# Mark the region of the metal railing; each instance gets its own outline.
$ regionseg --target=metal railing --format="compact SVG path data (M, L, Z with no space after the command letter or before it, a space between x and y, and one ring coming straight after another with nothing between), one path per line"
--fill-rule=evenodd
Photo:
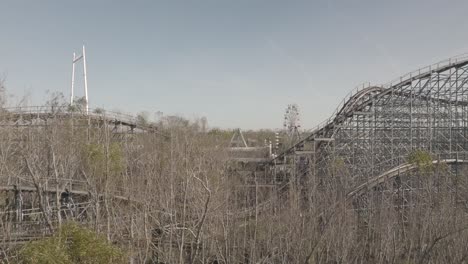
M381 86L385 88L390 88L401 83L412 79L413 78L417 78L422 75L425 74L439 71L441 69L457 65L463 63L468 62L468 53L464 53L438 62L418 69L414 71L407 73Z
M329 117L321 122L311 129L309 129L308 136L299 140L296 144L279 155L272 159L272 161L285 155L282 154L288 153L298 145L303 143L307 139L316 134L327 126L334 122L337 117L339 112L348 102L355 95L363 90L373 86L381 87L387 89L391 89L396 86L414 78L418 78L422 75L434 72L457 65L464 63L468 63L468 53L464 53L436 63L420 68L419 69L405 74L385 84L381 85L371 85L370 82L366 82L357 86L353 89L343 98L335 109Z
M340 110L347 104L350 99L358 93L365 89L369 88L371 86L370 82L366 82L359 85L357 86L353 89L340 101L338 105L329 117L318 124L311 129L308 130L311 135L316 133L325 127L333 122L337 116Z
M42 191L51 192L55 192L57 184L59 187L59 192L63 192L66 188L72 193L88 193L92 191L92 189L87 181L74 179L61 178L57 179L53 178L40 178L41 183ZM25 176L13 176L9 178L3 177L0 178L0 186L10 188L16 185L18 190L35 190L36 187L32 179ZM125 198L131 193L138 193L138 190L133 190L130 188L125 188L116 186L107 190L107 194L113 197L121 197Z
M74 109L67 105L68 106L38 106L16 107L9 107L3 109L6 114L31 115L39 115L44 114L59 115L64 114L62 115L79 116L89 118L113 120L134 125L137 125L139 122L138 118L130 114L121 113L112 111L105 110L100 108L90 108L88 114L83 110L78 109Z
M425 74L440 70L441 69L457 65L463 63L468 62L468 53L463 53L465 54L458 55L421 68L403 75L398 78L391 81L385 84L381 85L375 85L383 88L390 89L394 86L412 79ZM372 86L369 81L359 85L353 89L343 98L335 109L330 116L330 117L321 122L310 130L312 135L313 134L324 128L326 126L334 121L338 113L351 98L359 92Z

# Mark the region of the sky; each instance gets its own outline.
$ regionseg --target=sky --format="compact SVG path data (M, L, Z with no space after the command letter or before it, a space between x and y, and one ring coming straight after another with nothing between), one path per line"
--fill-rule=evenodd
M283 127L283 114L288 104L295 103L300 107L302 129L310 129L328 117L347 93L364 82L375 84L386 83L410 71L468 51L468 1L399 1L358 0L354 1L204 0L169 1L45 0L0 0L0 77L4 79L9 96L9 106L17 105L23 97L29 105L42 105L53 92L62 92L67 99L70 93L73 51L81 53L81 45L86 45L88 86L90 107L134 113L145 111L151 115L159 111L166 115L180 115L191 119L206 116L210 127L254 129ZM82 71L77 70L75 95L83 96Z

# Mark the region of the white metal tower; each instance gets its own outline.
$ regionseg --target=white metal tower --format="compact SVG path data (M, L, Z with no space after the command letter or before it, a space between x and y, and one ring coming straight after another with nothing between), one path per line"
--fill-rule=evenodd
M81 60L83 61L83 71L84 83L85 103L85 110L86 114L88 114L89 108L88 98L87 77L86 63L85 46L83 45L82 49L82 53L80 56L76 56L76 55L75 51L73 54L72 69L71 92L70 105L73 105L74 101L74 93L75 73L75 64Z

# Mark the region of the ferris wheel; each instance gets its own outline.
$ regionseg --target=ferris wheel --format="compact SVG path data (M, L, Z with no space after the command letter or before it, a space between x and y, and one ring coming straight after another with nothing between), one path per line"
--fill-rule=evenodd
M284 121L283 126L286 133L289 137L293 137L299 133L300 123L300 117L299 108L297 104L289 104L286 109L284 117Z

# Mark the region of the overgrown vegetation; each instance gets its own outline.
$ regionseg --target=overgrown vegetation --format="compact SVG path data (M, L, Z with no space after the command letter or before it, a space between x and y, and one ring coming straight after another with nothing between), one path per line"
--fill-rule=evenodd
M418 169L422 171L427 172L433 169L434 167L433 162L433 158L432 158L430 153L426 151L417 149L419 150L415 150L408 155L408 163L413 164L415 164L418 168Z
M127 262L126 256L122 250L114 245L110 244L103 236L98 235L94 232L75 223L70 222L63 225L54 236L27 243L19 252L18 264L44 264L48 263L67 264L84 264L107 263L122 264Z
M64 117L63 112L48 116L47 123L35 120L35 126L0 126L0 181L11 189L2 192L0 223L0 257L7 263L118 263L130 261L134 263L431 263L465 263L468 256L466 205L468 198L468 169L462 164L453 171L451 163L432 167L432 154L418 149L408 155L408 171L401 170L384 178L362 178L356 173L376 170L375 175L392 168L378 157L371 161L380 165L370 168L366 160L353 160L337 155L324 155L322 160L307 160L304 155L286 159L287 164L273 168L232 161L227 148L233 131L207 127L207 120L190 120L177 116L162 116L157 120L140 120L159 129L146 133L117 130L113 123L105 123L78 115ZM273 131L246 131L244 135L250 146L263 146L265 140L275 136ZM361 195L349 196L350 192L367 182L377 183L370 188L364 187ZM39 239L20 248L17 242L32 236ZM60 110L65 103L57 97L48 103ZM313 146L326 148L326 141ZM20 193L15 186L28 189Z
M125 166L125 162L121 146L117 142L113 142L108 146L101 144L94 144L92 143L85 145L85 157L91 173L103 175L106 173L106 168L108 168L110 174L114 175L120 173L124 170Z

